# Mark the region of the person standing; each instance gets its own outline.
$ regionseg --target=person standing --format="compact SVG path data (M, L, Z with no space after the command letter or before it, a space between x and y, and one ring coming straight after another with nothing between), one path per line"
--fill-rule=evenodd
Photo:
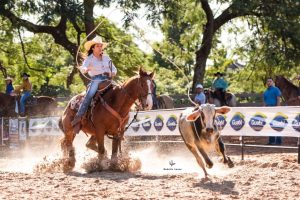
M16 88L16 92L19 93L20 93L22 89L22 95L20 101L20 116L25 116L25 105L26 101L31 94L32 90L32 85L30 81L29 80L30 75L26 73L24 73L21 75L23 79L22 85Z
M117 71L116 67L113 64L109 56L103 53L104 48L109 44L102 42L102 38L100 36L96 36L95 38L85 43L84 46L87 51L87 56L82 65L79 69L84 73L88 73L92 80L91 81L90 85L87 90L86 94L83 101L78 110L72 122L71 123L74 128L74 132L78 133L80 129L79 125L83 116L87 110L91 102L93 97L97 91L99 84L112 77L116 75Z
M266 85L267 85L267 89L265 91L263 95L264 102L264 106L280 106L280 101L281 93L280 89L276 87L272 78L267 78ZM282 141L282 137L277 137L271 136L273 137L269 137L268 145L281 145Z
M199 105L207 103L206 102L206 97L203 91L203 87L202 84L197 84L196 87L196 95L194 101L196 103Z
M14 88L12 82L12 78L8 77L5 79L6 83L6 92L4 92L8 95L12 95L13 91L14 93Z

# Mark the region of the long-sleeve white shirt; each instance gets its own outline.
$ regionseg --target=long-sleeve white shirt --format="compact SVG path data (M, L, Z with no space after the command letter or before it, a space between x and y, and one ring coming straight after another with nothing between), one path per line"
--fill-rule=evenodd
M101 60L93 55L94 54L90 54L84 61L83 64L80 68L80 69L87 70L87 69L89 70L88 73L91 77L101 74L106 73L111 73L111 72L115 74L117 73L117 70L113 63L108 55L102 55L102 60ZM113 69L110 69L110 65L111 67ZM110 63L111 61L111 65Z

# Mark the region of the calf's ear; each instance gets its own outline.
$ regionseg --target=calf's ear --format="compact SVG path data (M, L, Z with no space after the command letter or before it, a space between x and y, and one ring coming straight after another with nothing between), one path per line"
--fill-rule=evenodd
M186 116L186 120L189 121L195 121L200 115L200 114L199 110L197 110L195 111L190 114Z
M230 110L230 108L226 106L222 106L222 107L216 109L216 113L225 114L229 112Z

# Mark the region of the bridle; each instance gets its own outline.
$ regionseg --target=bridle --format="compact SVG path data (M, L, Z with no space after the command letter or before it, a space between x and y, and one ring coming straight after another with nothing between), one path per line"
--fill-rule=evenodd
M138 108L142 107L143 111L146 108L143 102L144 97L145 98L147 98L148 95L152 95L151 89L149 93L149 87L147 93L145 94L141 94L140 90L141 91L145 90L144 89L142 86L141 76L140 75L137 79L138 83L137 82L138 88L137 87L138 92L138 96L137 98L139 102L139 104L136 103L135 99L132 98L132 97L126 89L122 86L122 91L124 91L128 98L135 102L135 103ZM152 78L151 78L148 80L152 81Z

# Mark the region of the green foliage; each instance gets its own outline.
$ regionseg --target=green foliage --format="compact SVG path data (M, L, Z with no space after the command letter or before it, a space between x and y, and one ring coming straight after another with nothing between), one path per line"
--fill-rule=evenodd
M61 1L3 0L0 4L0 16L4 16L4 10L8 9L18 17L35 21L40 25L50 25L54 27L61 25L64 29L64 23L60 24L62 18L66 20L66 37L70 43L76 46L85 38L86 25L102 23L96 32L104 38L110 44L106 51L110 56L118 69L118 80L123 81L134 74L140 65L149 70L155 70L158 93L174 94L179 93L186 93L186 88L192 78L199 74L193 74L196 63L196 54L206 41L202 41L207 19L202 7L201 1L189 0L174 1L170 0L163 1L153 0L115 0L111 1L105 0L89 1L69 0ZM224 34L224 28L218 28L212 35L212 47L204 79L204 86L209 88L214 78L213 74L217 71L224 71L230 85L229 89L234 92L254 91L259 92L264 90L265 78L277 74L283 74L292 78L299 72L300 64L300 8L299 1L289 0L280 1L274 0L267 1L263 0L216 0L217 6L229 6L228 12L233 18L226 21L220 26L229 28L231 33L242 34L246 29L237 27L232 19L239 18L247 21L253 34L248 38L244 38L245 43L232 48L233 53L229 54L226 48L221 45L220 37ZM66 89L66 79L76 65L71 51L58 45L58 39L54 40L49 33L38 33L33 36L27 36L24 28L18 27L20 23L13 20L9 21L4 17L0 17L0 59L6 68L8 75L13 76L15 85L21 83L20 74L25 71L31 74L31 80L39 94L61 95L78 93L86 89L77 73L69 90ZM119 4L125 13L125 24L130 26L130 22L136 15L135 11L141 7L145 7L147 18L155 25L160 27L165 37L163 41L153 45L159 52L147 55L140 50L133 42L133 38L124 31L119 29L107 19L101 17L95 20L92 15L87 19L84 15L87 8L93 8L94 3L101 7L107 7L114 3ZM28 63L25 62L17 30L16 28L20 28L24 45L26 58ZM230 67L233 63L243 61L244 65L231 71ZM215 20L223 11L214 10ZM0 82L0 89L4 91L4 83ZM174 62L180 69L170 63L168 59ZM212 1L208 1L211 7L213 5ZM83 4L87 2L92 5Z

